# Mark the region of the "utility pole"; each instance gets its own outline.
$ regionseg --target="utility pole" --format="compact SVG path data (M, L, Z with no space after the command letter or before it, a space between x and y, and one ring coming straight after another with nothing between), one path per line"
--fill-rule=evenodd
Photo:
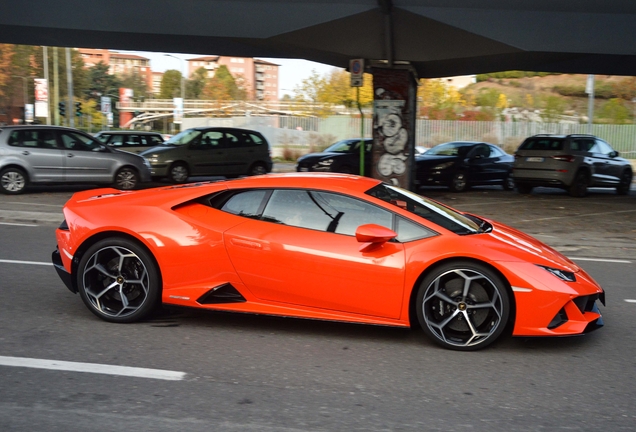
M67 75L68 97L68 109L71 110L74 105L73 100L73 83L72 72L71 57L70 48L65 48L66 52L66 61ZM75 128L74 116L72 111L67 111L67 116L69 123L69 127Z
M59 78L58 73L59 69L58 56L58 48L53 46L53 55L54 91L53 96L54 118L54 124L58 126L60 125L60 117L59 110L57 109L59 101Z

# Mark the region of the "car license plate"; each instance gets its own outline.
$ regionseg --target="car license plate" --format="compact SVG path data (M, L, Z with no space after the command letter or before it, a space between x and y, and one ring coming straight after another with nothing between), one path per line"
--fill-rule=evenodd
M542 157L527 157L526 160L528 162L543 162L544 160L544 158Z
M310 170L306 167L302 167L298 170L301 172L307 172Z

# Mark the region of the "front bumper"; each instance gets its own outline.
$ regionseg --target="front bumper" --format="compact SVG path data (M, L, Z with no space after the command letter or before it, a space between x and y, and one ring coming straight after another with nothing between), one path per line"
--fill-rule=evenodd
M60 250L56 248L52 253L51 259L57 273L60 278L64 283L69 290L74 293L77 293L77 289L74 286L72 282L72 277L70 273L66 270L62 262L61 256L59 251Z

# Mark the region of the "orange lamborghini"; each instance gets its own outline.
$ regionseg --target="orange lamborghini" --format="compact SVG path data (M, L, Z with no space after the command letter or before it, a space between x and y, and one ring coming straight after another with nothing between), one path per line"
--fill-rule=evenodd
M550 247L515 229L472 214L463 213L403 189L373 179L343 174L295 173L252 177L226 181L169 186L139 191L100 189L76 193L64 207L65 220L56 232L58 247L51 257L58 273L71 292L78 293L89 310L106 321L125 323L144 319L160 304L207 309L406 327L418 322L428 336L441 346L458 350L474 350L487 346L508 330L515 336L566 336L586 333L603 325L596 301L604 302L604 290L580 267Z

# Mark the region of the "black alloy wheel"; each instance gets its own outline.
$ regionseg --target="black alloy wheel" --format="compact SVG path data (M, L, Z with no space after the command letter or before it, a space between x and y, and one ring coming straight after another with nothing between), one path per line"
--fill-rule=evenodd
M28 178L25 172L19 168L9 167L0 171L0 187L3 193L14 195L22 193L28 185Z
M589 174L584 171L579 171L575 176L574 180L572 184L568 190L569 194L574 197L586 197L590 181Z
M138 185L139 181L139 176L137 172L134 168L124 167L119 170L116 174L114 184L115 188L122 190L132 190Z
M466 173L462 172L459 172L454 174L449 185L449 187L452 192L463 192L469 189L468 181L468 177Z
M262 175L267 174L267 169L264 163L260 162L255 162L250 168L248 174L249 176Z
M508 174L504 179L502 183L502 186L504 190L509 191L513 190L515 187L514 179L510 173L508 173Z
M148 316L158 305L160 301L160 278L157 264L148 251L133 241L123 238L115 237L101 240L90 247L83 255L77 268L76 280L79 293L83 301L90 311L103 320L118 323L128 323L140 320Z
M482 264L469 261L457 261L444 264L434 270L425 277L419 286L416 303L418 320L425 333L436 343L445 348L463 351L477 350L485 347L496 341L506 328L510 315L511 306L507 287L497 273Z
M619 195L626 195L629 193L631 185L633 178L633 172L629 169L625 169L620 176L620 180L619 184L616 189Z
M174 183L185 183L190 175L189 169L185 163L178 162L172 165L169 172L169 179Z

